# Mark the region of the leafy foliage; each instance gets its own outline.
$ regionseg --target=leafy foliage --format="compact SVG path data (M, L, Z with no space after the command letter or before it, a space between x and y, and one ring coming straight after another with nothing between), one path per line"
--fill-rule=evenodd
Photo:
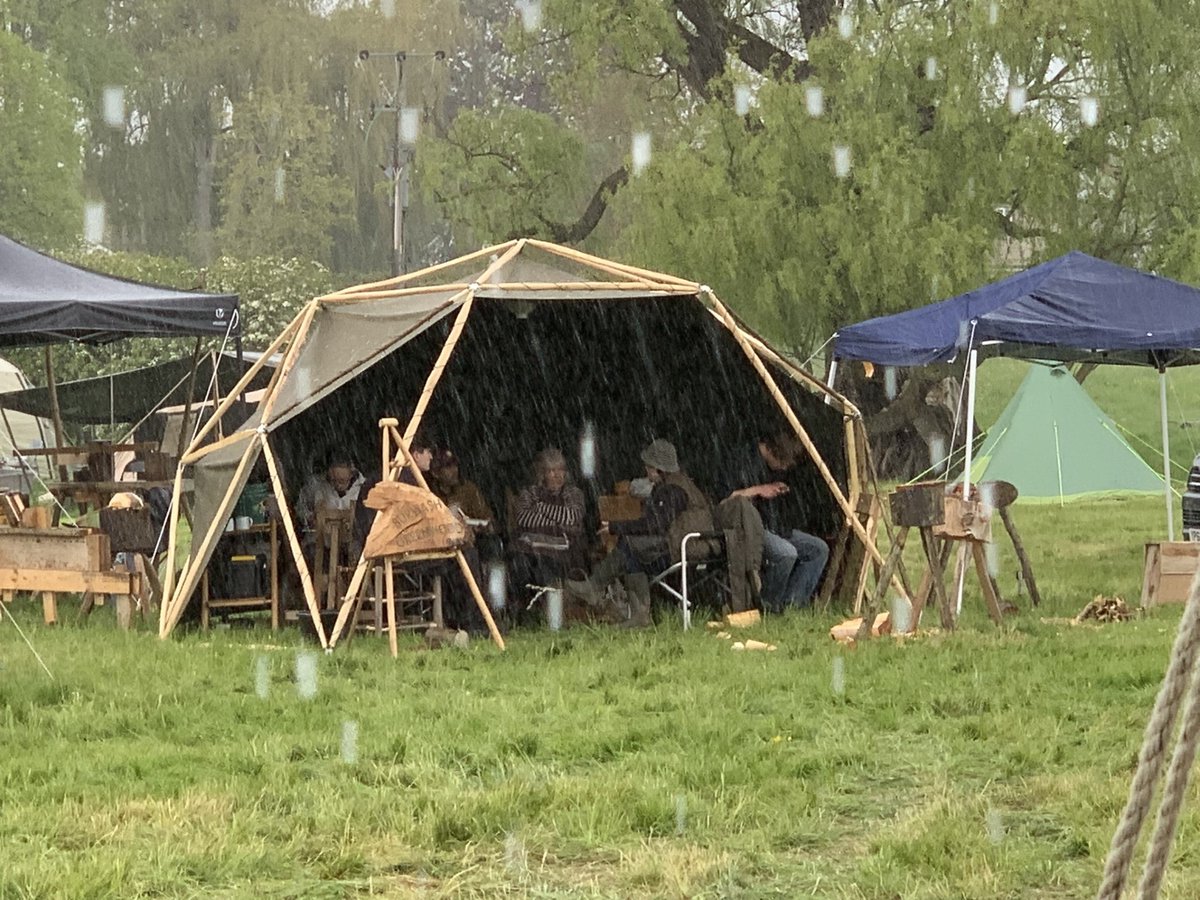
M38 246L70 240L79 233L82 223L81 167L82 137L75 129L76 111L70 99L66 83L52 71L46 60L16 37L0 30L0 163L0 232Z

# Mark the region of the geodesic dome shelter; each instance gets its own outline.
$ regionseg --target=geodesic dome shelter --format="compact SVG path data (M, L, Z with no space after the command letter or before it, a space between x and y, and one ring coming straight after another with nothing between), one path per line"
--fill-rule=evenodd
M348 451L365 471L380 455L378 420L399 418L406 442L421 430L454 449L465 472L500 509L506 491L528 484L530 459L543 447L558 446L570 457L584 429L595 436L598 483L641 473L638 451L654 436L672 440L687 471L711 493L728 464L762 433L792 429L809 452L791 483L812 532L832 535L854 511L849 496L862 483L863 451L847 452L848 435L861 425L854 407L743 328L708 288L695 282L630 267L548 243L522 238L408 275L350 288L311 301L264 355L284 350L283 360L255 414L237 430L207 448L200 443L226 408L219 409L182 459L176 486L189 471L195 483L192 550L181 573L168 573L160 623L161 636L169 635L195 589L254 462L264 458L319 637L327 643L289 512L292 498L329 450ZM170 553L175 553L176 529L172 520ZM860 539L870 541L854 517Z

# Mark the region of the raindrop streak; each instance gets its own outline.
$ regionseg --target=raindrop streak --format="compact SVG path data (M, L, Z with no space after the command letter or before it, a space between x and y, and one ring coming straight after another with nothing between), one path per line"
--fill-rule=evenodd
M1005 830L1002 818L999 812L994 808L989 806L985 818L985 824L989 840L994 844L998 844L1002 843L1005 837Z
M889 401L894 400L898 392L897 383L897 375L894 367L889 366L884 369L884 381L885 395Z
M541 27L542 17L542 7L541 0L518 0L516 5L521 15L523 28L530 32L537 30Z
M990 512L995 506L995 486L994 482L984 482L978 485L980 503Z
M837 178L842 179L848 177L851 169L851 152L849 147L844 145L836 145L833 149L833 163L834 173Z
M946 441L941 435L935 434L929 438L928 443L930 458L930 464L935 473L939 474L945 469L946 463Z
M734 94L734 106L736 114L740 116L744 116L748 114L751 102L751 91L748 85L739 84L735 87Z
M596 463L597 463L595 430L594 423L589 420L584 425L580 440L580 468L581 476L586 479L593 479L596 474Z
M406 107L400 110L399 127L400 139L403 144L415 144L418 138L420 123L420 108Z
M894 597L891 604L891 626L893 634L907 634L912 629L912 609L908 601L900 597Z
M681 837L684 833L686 828L687 808L686 795L680 794L675 796L675 807L676 835Z
M526 867L526 852L522 839L511 832L505 835L504 850L505 866L509 871L516 872L524 871Z
M488 594L491 607L496 610L503 610L506 605L507 574L505 565L501 562L494 561L488 564Z
M298 696L302 699L307 700L314 698L317 693L317 654L307 651L296 654L295 672Z
M270 685L269 668L268 658L264 655L259 654L256 658L255 665L255 691L258 698L265 701L268 698Z
M1024 85L1015 85L1010 87L1008 94L1008 107L1011 113L1016 115L1022 112L1027 102L1027 91Z
M110 86L103 89L102 115L104 123L113 128L123 128L125 124L125 92L122 86Z
M848 40L853 36L854 30L854 24L852 16L846 12L842 12L838 18L838 29L840 37Z
M358 759L358 748L359 726L356 720L347 720L342 723L341 738L341 758L343 763L350 765L357 763Z
M975 180L973 176L968 178L966 185L966 191L968 199L973 199L975 195Z
M551 631L558 631L562 628L563 616L563 593L561 589L551 589L545 592L546 616L548 626Z
M988 13L988 24L992 26L996 25L998 21L999 11L999 5L996 1L989 4Z
M105 226L105 205L101 202L87 202L84 207L84 220L83 235L85 242L92 244L101 244L104 238Z
M844 660L840 655L833 658L832 669L831 688L834 695L840 697L844 695L845 691L845 681Z
M805 89L805 104L807 113L812 117L820 117L824 111L824 99L823 88L818 85L808 85Z
M285 200L286 180L286 175L285 170L281 167L277 167L275 172L274 189L274 198L276 203L281 203Z
M1079 98L1079 106L1081 123L1086 127L1092 127L1097 124L1099 112L1099 102L1097 98L1090 96L1084 96Z
M997 576L999 571L999 544L995 541L989 541L985 543L985 557L986 567L989 574L994 580Z
M381 0L380 5L380 10L383 16L389 19L394 18L396 10L395 7L395 0Z
M938 72L938 66L937 59L931 56L926 59L924 71L927 80L932 80L936 79Z
M637 132L632 135L632 163L634 175L640 175L649 163L652 155L651 136L649 132Z

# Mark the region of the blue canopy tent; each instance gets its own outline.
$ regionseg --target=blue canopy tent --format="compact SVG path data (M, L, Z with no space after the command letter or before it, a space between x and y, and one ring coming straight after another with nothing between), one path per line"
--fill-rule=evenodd
M1063 256L959 296L913 310L865 321L839 330L834 338L834 370L840 360L859 360L887 366L912 366L953 361L966 353L969 418L974 416L975 373L979 355L1152 366L1159 371L1164 470L1169 538L1174 539L1173 505L1171 498L1165 374L1168 367L1200 363L1200 289L1073 251ZM971 469L971 430L967 428L966 469Z

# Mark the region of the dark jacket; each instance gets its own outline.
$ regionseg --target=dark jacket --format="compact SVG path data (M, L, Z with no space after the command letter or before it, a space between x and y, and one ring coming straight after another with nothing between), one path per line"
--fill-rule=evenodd
M624 522L611 522L609 528L613 534L629 536L640 535L660 536L668 547L671 559L678 562L682 538L692 532L711 532L713 528L712 509L708 499L685 473L665 473L663 479L656 484L646 503L644 515L640 519ZM700 552L697 547L693 552L698 556Z

